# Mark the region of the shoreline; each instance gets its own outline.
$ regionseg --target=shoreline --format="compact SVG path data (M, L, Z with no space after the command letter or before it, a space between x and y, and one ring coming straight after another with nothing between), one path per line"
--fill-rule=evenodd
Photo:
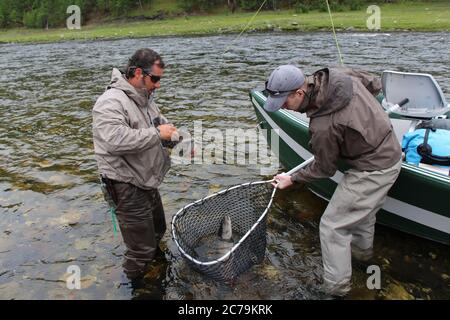
M117 23L91 24L84 26L79 30L71 30L63 28L45 30L37 29L0 29L0 44L17 43L48 43L72 41L113 40L157 37L212 36L240 34L252 17L254 13L238 13L231 15L224 14L218 15L208 15L173 17L162 20L140 21L126 21ZM401 4L389 5L381 5L381 30L369 30L366 25L366 21L369 16L365 10L332 13L337 33L366 33L370 34L408 32L435 32L450 33L450 7L445 3L439 2L437 3L421 3L411 6ZM262 33L281 33L326 32L332 32L328 13L320 12L298 13L286 10L275 12L265 11L260 13L243 34Z
M94 41L110 41L130 39L130 40L135 39L171 38L184 37L205 37L238 35L241 32L235 31L236 32L220 33L213 33L215 32L208 33L176 34L164 35L166 34L156 35L128 36L83 38L63 39L44 41L46 40L38 41L16 41L6 42L0 41L0 45L9 45L20 44L24 45L43 44L68 43L71 42L81 42L79 43ZM450 30L405 30L399 29L375 31L359 30L358 29L352 30L342 30L336 29L336 34L357 34L378 35L385 35L405 33L411 33L448 34L450 37ZM285 30L281 31L273 30L258 30L246 32L242 35L257 35L270 34L274 35L293 34L303 34L326 33L332 32L331 27L330 30L319 29L315 30Z

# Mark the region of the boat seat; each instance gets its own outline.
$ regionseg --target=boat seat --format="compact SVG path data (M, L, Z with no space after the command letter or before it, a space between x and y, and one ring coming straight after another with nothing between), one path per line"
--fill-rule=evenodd
M442 91L435 79L430 74L410 73L391 71L384 71L382 74L382 87L384 98L381 105L387 110L395 110L394 113L404 118L415 119L431 119L445 114L450 111L450 104L448 104ZM406 97L409 101L401 107L395 109L395 105L405 99Z

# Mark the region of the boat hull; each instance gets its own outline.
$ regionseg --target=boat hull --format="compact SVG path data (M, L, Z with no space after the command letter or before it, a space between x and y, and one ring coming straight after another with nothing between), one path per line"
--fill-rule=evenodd
M403 163L401 172L396 182L390 190L385 204L377 215L377 223L417 236L450 245L450 210L448 201L450 194L450 177L408 164ZM279 150L277 155L285 168L290 169L312 156L309 146L309 131L307 122L294 116L289 111L282 110L268 114L262 107L266 98L260 91L251 91L250 96L261 128L270 130L275 128L279 141ZM338 171L332 178L317 180L307 185L311 191L328 201L332 196L347 167L341 162ZM270 134L266 138L270 141Z

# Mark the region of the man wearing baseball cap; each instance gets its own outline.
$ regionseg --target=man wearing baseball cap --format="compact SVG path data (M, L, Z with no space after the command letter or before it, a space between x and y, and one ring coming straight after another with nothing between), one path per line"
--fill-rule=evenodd
M269 95L264 107L269 112L274 112L282 108L304 113L309 117L310 145L315 160L307 167L290 176L277 175L275 179L279 189L285 189L296 183L308 183L316 179L329 178L336 173L338 160L345 162L350 169L346 171L321 218L320 227L320 237L324 270L324 288L327 293L336 296L345 296L351 288L352 257L366 262L372 255L376 213L383 205L389 190L397 178L401 168L401 147L395 136L390 120L374 96L381 90L381 82L379 78L366 72L347 68L326 68L316 71L312 76L305 76L300 69L292 65L283 65L274 70L266 83L266 90Z

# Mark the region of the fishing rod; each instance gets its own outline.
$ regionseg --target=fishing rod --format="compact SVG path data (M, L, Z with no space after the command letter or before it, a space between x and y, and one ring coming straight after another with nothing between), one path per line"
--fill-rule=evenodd
M344 64L342 55L335 28L333 19L332 17L331 8L329 4L329 0L325 0L327 7L328 12L330 19L333 34L338 53L341 66L345 65ZM242 35L248 28L267 2L267 0L264 0L256 12L238 35L224 51L225 54L230 48L233 42L234 42L242 36Z

